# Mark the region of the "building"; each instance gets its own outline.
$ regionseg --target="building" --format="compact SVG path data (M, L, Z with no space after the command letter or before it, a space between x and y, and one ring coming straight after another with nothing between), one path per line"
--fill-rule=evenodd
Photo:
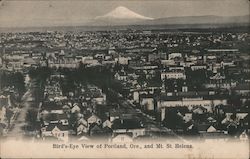
M161 75L161 79L162 81L166 79L186 79L186 76L184 72L162 72Z

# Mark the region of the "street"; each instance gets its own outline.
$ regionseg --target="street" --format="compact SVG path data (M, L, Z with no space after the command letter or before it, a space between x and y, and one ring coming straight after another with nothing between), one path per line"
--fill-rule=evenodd
M28 89L23 96L21 100L22 100L20 104L22 106L19 108L17 108L17 112L16 110L10 122L10 125L8 130L7 128L7 132L6 136L7 138L18 139L22 139L26 133L25 130L25 126L27 125L26 118L27 113L30 108L34 103L34 97L32 92L34 91L32 87L29 87ZM34 85L34 82L31 82L31 86Z

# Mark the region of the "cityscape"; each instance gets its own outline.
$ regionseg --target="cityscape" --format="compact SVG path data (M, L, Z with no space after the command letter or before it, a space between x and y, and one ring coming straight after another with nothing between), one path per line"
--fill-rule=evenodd
M178 158L235 158L244 158L249 151L249 129L250 81L250 59L249 0L218 0L208 1L186 0L94 0L37 0L0 0L0 154L0 158L9 158L14 157L23 158L66 157L73 158L80 157L91 158L95 156L105 158L135 158L157 158L157 155ZM101 152L94 151L95 147Z
M188 139L193 138L201 140L215 139L220 140L228 140L232 138L241 141L247 141L249 136L248 114L249 106L250 85L249 66L250 59L249 50L250 43L249 30L229 28L225 29L214 28L197 30L181 29L171 31L167 29L128 29L101 31L50 31L1 33L0 42L1 91L0 100L0 133L2 139L17 138L22 138L40 141L77 141L81 142L101 139L106 141L117 142L127 142L149 140L161 141L165 139Z

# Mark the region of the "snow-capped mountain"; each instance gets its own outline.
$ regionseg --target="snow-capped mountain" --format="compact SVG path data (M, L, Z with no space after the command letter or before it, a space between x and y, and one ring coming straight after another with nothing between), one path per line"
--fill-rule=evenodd
M105 19L110 20L114 19L119 20L124 20L122 19L127 20L153 20L153 18L147 17L139 14L125 7L121 6L118 7L106 14L102 16L98 16L94 19Z

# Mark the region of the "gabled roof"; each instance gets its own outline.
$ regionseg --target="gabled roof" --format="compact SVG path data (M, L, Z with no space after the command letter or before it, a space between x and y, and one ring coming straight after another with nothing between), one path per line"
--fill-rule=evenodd
M170 107L166 110L172 111L176 111L179 112L183 115L187 113L193 113L189 111L191 110L188 109L188 107L177 106L175 107Z
M51 111L52 110L62 110L63 104L56 103L55 101L47 101L42 104L42 109L45 110Z
M132 132L127 132L125 133L114 133L113 139L114 138L115 138L119 136L125 136L131 138L132 138L133 134Z
M89 120L91 118L101 119L95 114L89 114L87 115L86 115L85 119Z
M223 110L225 113L231 113L235 112L236 108L232 106L228 105L219 105L214 107L217 109Z
M213 126L212 125L208 127L207 132L216 132L218 130Z
M198 131L207 131L207 129L212 125L208 124L198 124L197 127Z
M211 116L207 118L207 120L212 122L215 121L217 121L212 117Z
M87 126L87 121L83 118L81 118L77 121L79 125L81 124L85 126Z
M250 86L250 84L246 83L243 83L238 85L233 89L236 90L249 90Z
M140 98L153 98L155 96L152 94L140 94Z
M109 120L107 119L102 123L111 123L111 124L113 123Z
M110 128L106 126L107 127L105 127L102 129L106 132L113 132L113 129Z
M58 121L68 119L68 118L67 114L60 114L54 113L50 113L45 116L45 121Z
M203 107L197 107L199 108L196 108L192 111L195 113L202 114L207 110Z
M56 124L52 123L54 124L50 124L44 128L46 128L46 131L51 131L55 128L57 128L61 131L66 131L70 130L69 127L69 126L64 125L60 124Z
M96 124L93 125L93 126L88 129L91 131L102 131L102 128Z
M90 140L88 136L86 135L81 135L83 136L79 136L81 137L76 140L80 141L89 141Z
M78 105L75 105L75 107L74 105L72 109L71 107L71 111L72 113L76 112L80 112L81 109L80 108Z
M247 118L248 114L248 112L244 113L236 113L236 118L240 120L240 119L244 119Z
M136 129L143 128L140 121L136 119L115 119L113 122L112 129Z

